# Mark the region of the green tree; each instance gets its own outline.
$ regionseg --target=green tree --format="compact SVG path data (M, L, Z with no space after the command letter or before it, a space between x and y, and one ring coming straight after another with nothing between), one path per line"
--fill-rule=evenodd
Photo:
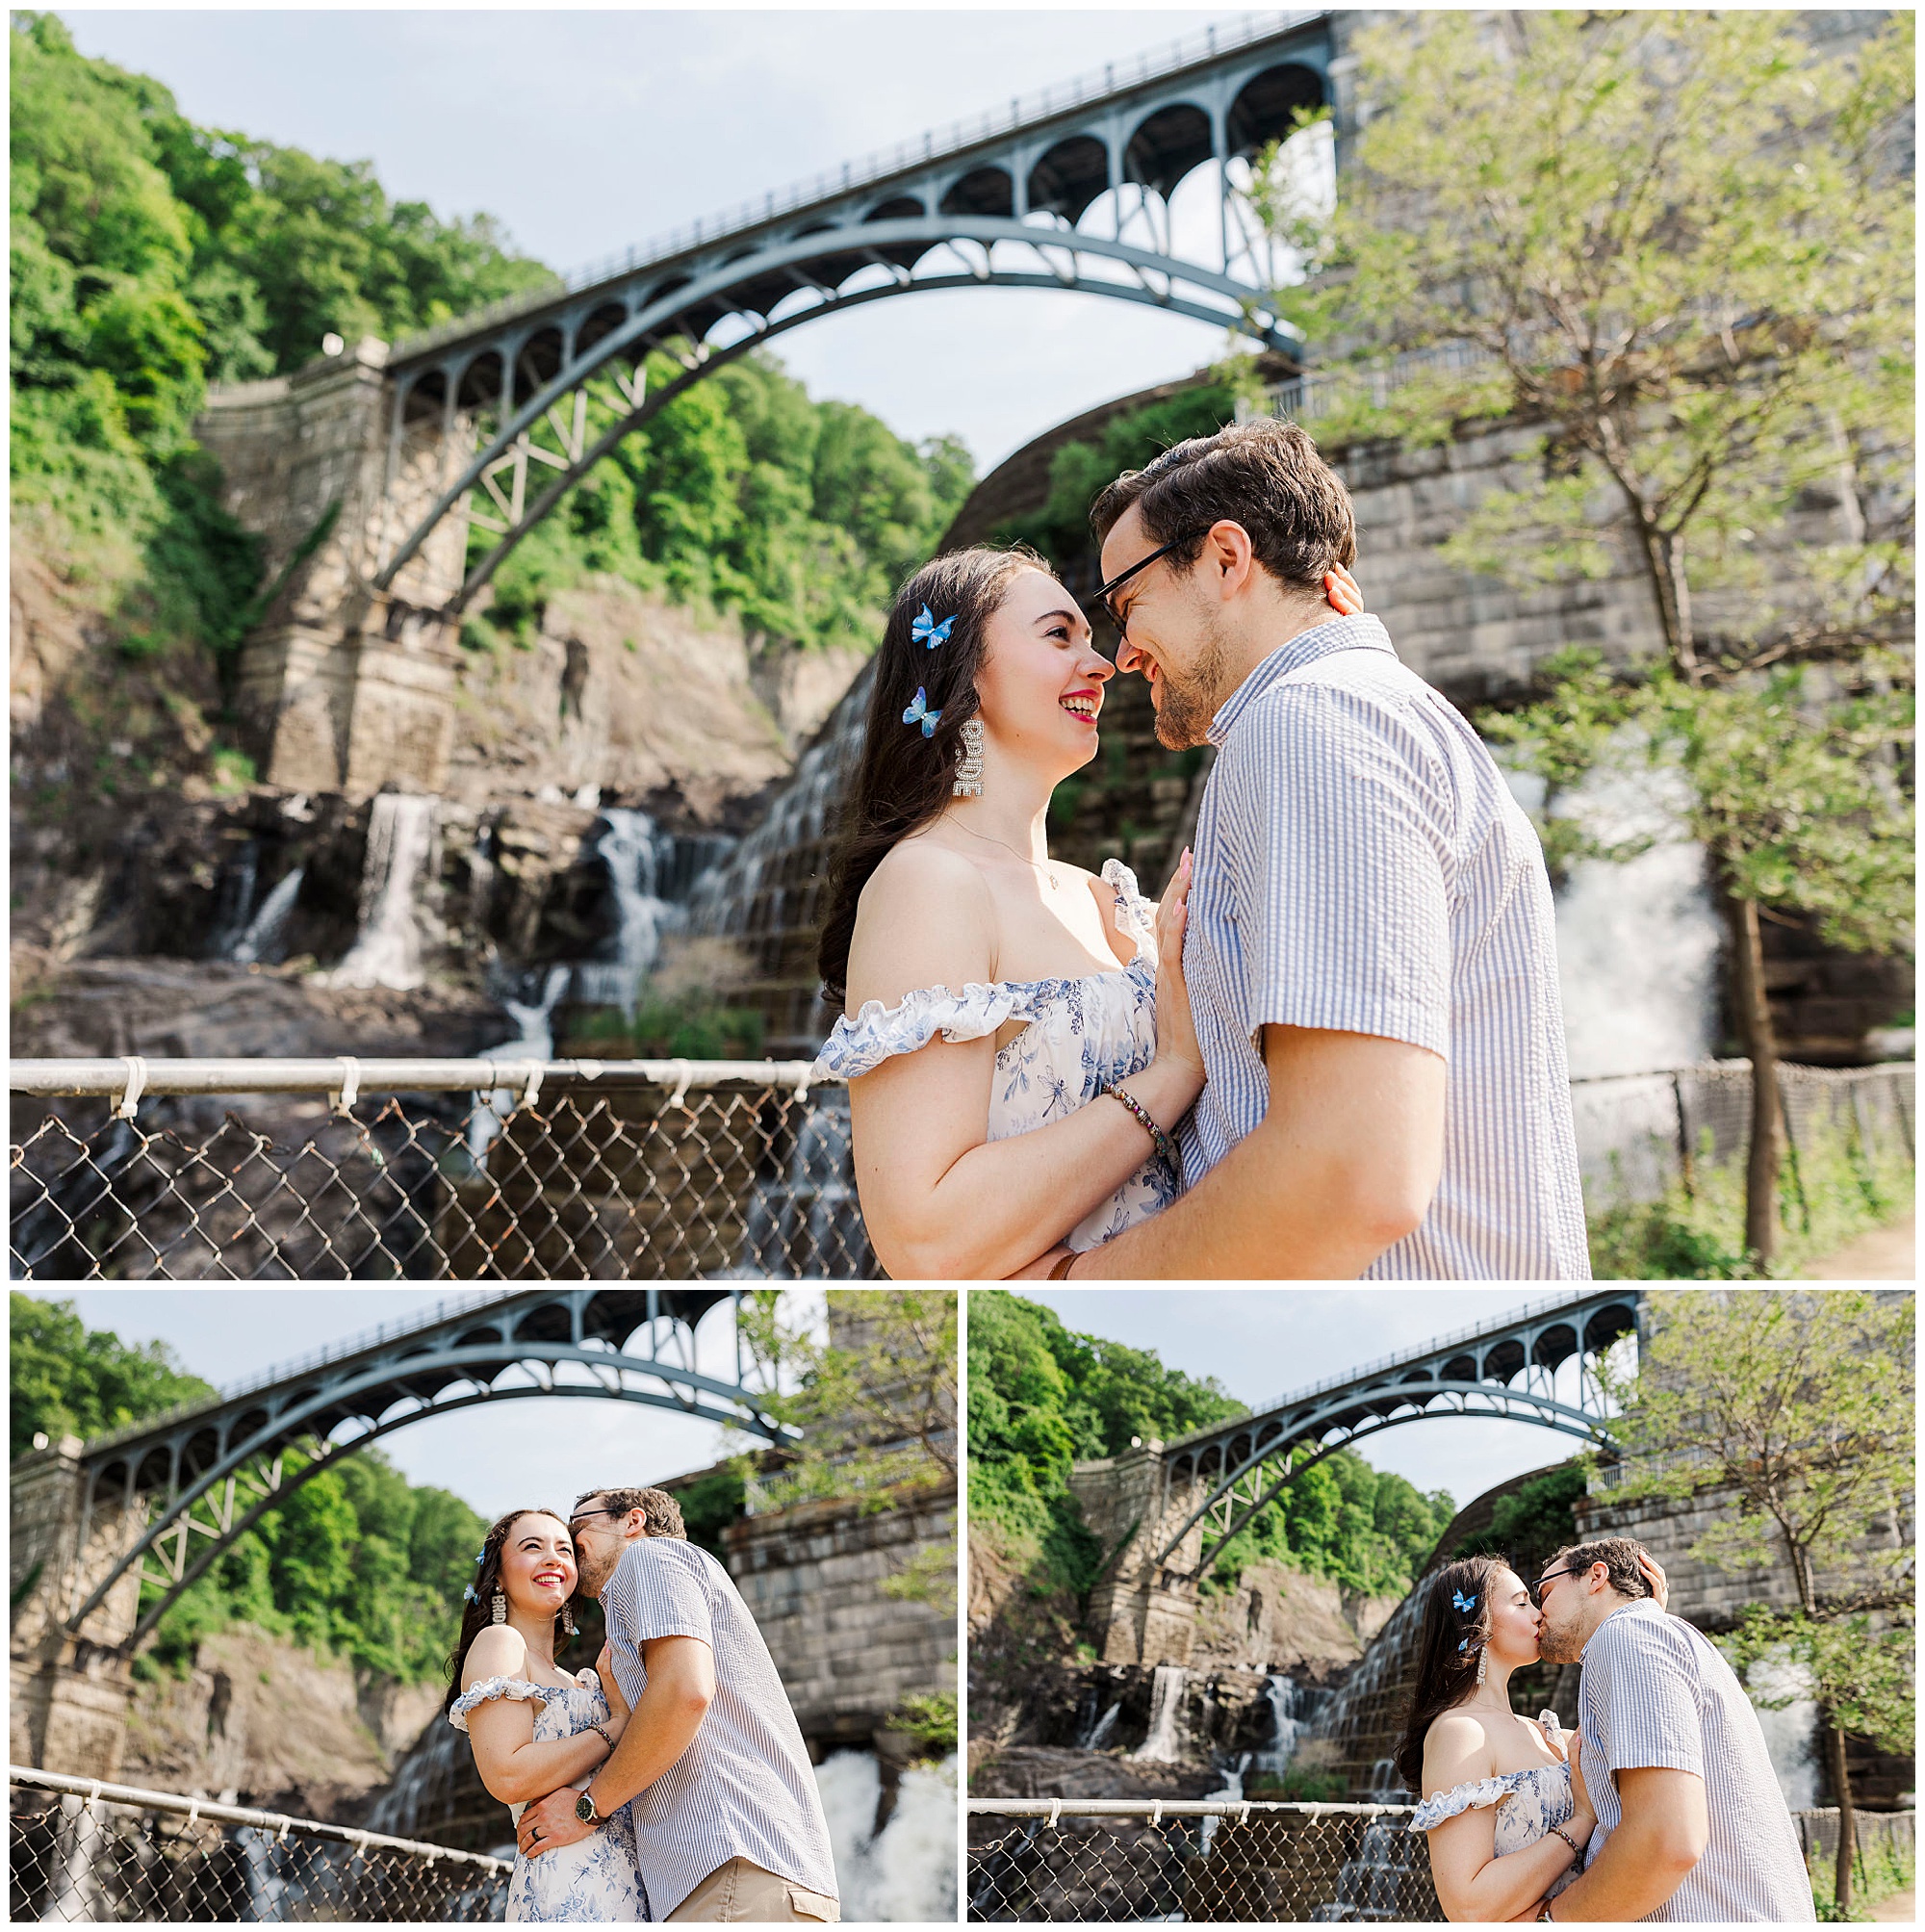
M1909 1750L1913 1727L1912 1507L1915 1465L1913 1298L1909 1292L1695 1290L1652 1296L1646 1341L1634 1381L1613 1389L1625 1411L1616 1430L1625 1455L1617 1496L1684 1499L1701 1490L1728 1489L1736 1503L1692 1547L1692 1555L1732 1572L1784 1565L1792 1577L1798 1605L1787 1612L1753 1606L1730 1647L1738 1665L1786 1654L1804 1669L1819 1711L1821 1744L1841 1818L1834 1894L1840 1917L1850 1916L1854 1826L1844 1737L1848 1731Z
M45 1301L14 1290L10 1296L10 1456L29 1453L36 1432L56 1440L69 1434L89 1439L156 1416L177 1405L213 1398L212 1386L187 1372L165 1343L125 1344L113 1332L89 1330L69 1301Z
M1755 762L1731 737L1737 715L1776 708L1780 727L1803 736L1805 717L1779 695L1708 696L1797 657L1860 657L1868 641L1904 635L1911 612L1912 191L1903 146L1912 96L1912 17L1899 14L1849 55L1821 58L1789 13L1556 12L1406 15L1359 37L1359 88L1372 109L1334 215L1293 206L1281 168L1271 174L1270 218L1310 264L1311 280L1283 298L1314 340L1345 344L1320 433L1327 442L1388 435L1434 444L1471 425L1508 420L1539 428L1512 481L1489 493L1441 553L1443 560L1529 584L1607 575L1623 553L1648 582L1671 677L1667 739L1707 816L1731 820L1722 781ZM1713 884L1728 931L1733 1011L1756 1076L1746 1240L1763 1266L1771 1258L1781 1142L1774 1039L1764 997L1758 906L1787 903L1784 873L1728 839L1710 846ZM1790 543L1790 515L1817 501L1835 507L1830 539ZM1819 722L1820 796L1836 786L1838 735ZM1853 837L1885 833L1890 812L1844 821ZM1879 733L1862 754L1891 782ZM1882 782L1870 774L1846 787L1861 797ZM1696 692L1713 708L1687 720Z

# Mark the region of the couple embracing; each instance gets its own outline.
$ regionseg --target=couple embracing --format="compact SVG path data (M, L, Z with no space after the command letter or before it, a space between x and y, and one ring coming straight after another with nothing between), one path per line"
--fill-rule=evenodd
M1484 1556L1449 1563L1432 1578L1425 1603L1412 1712L1395 1763L1420 1799L1408 1829L1427 1836L1432 1880L1450 1920L1812 1922L1815 1907L1800 1846L1756 1713L1729 1663L1688 1621L1669 1614L1665 1572L1642 1546L1625 1537L1603 1537L1557 1551L1528 1585L1502 1560ZM1567 1738L1552 1710L1531 1722L1511 1710L1511 1674L1538 1661L1581 1663L1578 1732Z
M1075 600L1032 553L977 549L937 558L908 580L887 619L818 959L827 996L841 1012L816 1071L849 1080L858 1191L877 1257L897 1277L1588 1278L1547 872L1537 836L1467 720L1399 658L1349 573L1357 538L1349 496L1299 427L1266 420L1180 444L1105 489L1092 509L1107 580L1096 594L1122 641L1113 663ZM1157 906L1116 860L1097 877L1050 858L1044 827L1055 788L1096 758L1105 689L1120 670L1146 678L1166 748L1217 747L1194 838Z
M733 1584L714 1558L687 1541L679 1504L660 1489L606 1489L584 1494L567 1519L539 1509L510 1511L488 1530L470 1588L445 1709L450 1723L468 1734L484 1786L514 1812L518 1844L506 1917L514 1922L834 1922L840 1918L830 1838L806 1746L765 1643ZM571 1599L600 1598L607 1636L596 1667L572 1675L555 1664L557 1639L575 1634Z

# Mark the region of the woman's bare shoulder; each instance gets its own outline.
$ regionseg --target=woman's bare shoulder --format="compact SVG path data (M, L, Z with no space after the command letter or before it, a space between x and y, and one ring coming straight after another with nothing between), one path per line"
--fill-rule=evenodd
M1490 1775L1496 1755L1484 1719L1475 1712L1460 1707L1445 1711L1434 1719L1424 1739L1424 1783L1426 1793Z
M495 1677L526 1677L527 1651L525 1639L513 1627L504 1623L486 1627L476 1635L465 1658L462 1676L463 1689L472 1688L475 1684Z
M849 956L848 988L852 1012L872 998L890 1006L913 990L942 985L955 990L992 977L997 931L993 901L980 869L963 856L926 839L907 839L887 852L862 889Z
M987 904L989 890L979 867L962 854L922 836L901 839L886 853L864 886L858 904L865 912L885 904L926 897L949 898L960 892Z

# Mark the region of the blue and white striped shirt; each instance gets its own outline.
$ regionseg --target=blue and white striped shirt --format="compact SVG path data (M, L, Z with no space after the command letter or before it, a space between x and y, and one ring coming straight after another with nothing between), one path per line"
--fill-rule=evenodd
M1704 1783L1709 1827L1706 1850L1667 1902L1646 1916L1649 1920L1682 1922L1811 1922L1815 1917L1812 1893L1797 1836L1755 1711L1728 1662L1696 1628L1643 1598L1610 1613L1592 1635L1583 1651L1579 1696L1582 1776L1599 1820L1585 1858L1587 1869L1623 1818L1616 1774L1639 1768L1669 1768L1692 1773Z
M1199 810L1185 965L1208 1082L1182 1134L1185 1185L1192 1184L1263 1121L1270 1098L1260 1036L1266 1023L1361 1033L1410 1043L1441 1055L1448 1067L1442 1178L1419 1229L1376 1258L1364 1279L1587 1279L1589 1268L1555 956L1552 896L1539 840L1482 742L1447 700L1398 660L1382 623L1362 615L1322 623L1290 640L1258 665L1219 710L1208 735L1220 748Z
M760 1632L727 1572L709 1554L677 1537L645 1537L629 1543L600 1595L616 1675L632 1710L647 1684L641 1646L670 1635L697 1637L711 1649L717 1689L693 1741L680 1760L631 1802L639 1865L653 1918L664 1920L715 1870L738 1857L820 1895L838 1897L833 1854L819 1792L796 1718Z

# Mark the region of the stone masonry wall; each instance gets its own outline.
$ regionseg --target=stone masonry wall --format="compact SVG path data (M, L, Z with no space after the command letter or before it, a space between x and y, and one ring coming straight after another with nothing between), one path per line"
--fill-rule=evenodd
M889 1598L881 1586L922 1552L954 1543L957 1533L957 1492L954 1482L912 1495L905 1507L867 1513L856 1500L834 1499L742 1520L725 1532L728 1568L769 1646L805 1737L818 1759L832 1748L868 1745L905 1696L953 1691L957 1681L954 1613L923 1602Z
M1202 1526L1193 1528L1166 1564L1155 1560L1166 1540L1195 1501L1187 1487L1173 1491L1167 1479L1162 1443L1153 1440L1117 1456L1076 1463L1069 1483L1081 1506L1086 1524L1098 1538L1107 1560L1091 1595L1086 1623L1098 1642L1099 1661L1106 1663L1189 1664L1194 1641L1197 1601L1194 1575L1201 1555Z

